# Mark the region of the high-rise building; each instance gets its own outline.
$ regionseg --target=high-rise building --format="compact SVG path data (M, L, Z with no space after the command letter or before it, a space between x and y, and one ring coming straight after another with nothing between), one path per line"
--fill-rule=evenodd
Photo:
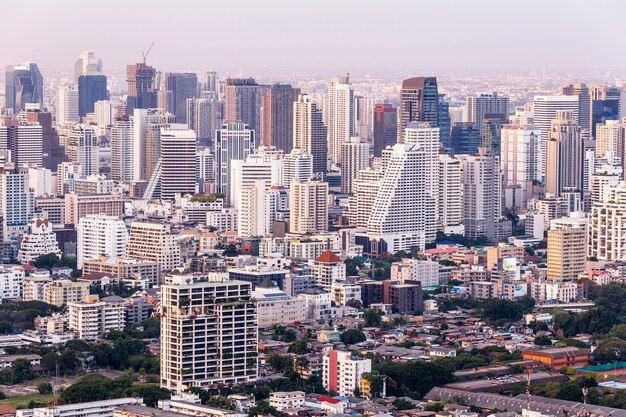
M366 228L371 215L373 206L380 188L382 176L382 171L378 169L366 169L359 172L358 176L354 180L352 186L352 194L349 200L349 212L350 224L359 228Z
M167 127L174 122L174 116L170 113L166 113L159 109L135 109L133 115L133 180L137 181L142 180L150 180L152 177L160 156L160 131L162 127Z
M17 259L22 264L35 262L39 256L52 253L60 257L61 253L55 234L52 229L52 224L47 218L38 216L30 220L28 224L28 231L23 235L18 254Z
M0 170L0 212L2 213L3 239L17 239L28 230L28 222L33 218L35 213L34 200L34 195L29 186L28 167L16 167L11 163L6 163Z
M622 166L623 170L626 171L626 124L623 123L616 120L607 120L603 123L600 123L595 126L596 129L595 134L595 155L598 157L603 157L610 153L612 157L617 157L621 158Z
M449 149L451 145L450 144L450 138L452 122L450 110L449 102L444 99L445 94L439 94L438 103L438 120L440 131L440 141L444 149Z
M464 234L463 217L463 179L461 161L446 154L439 154L438 157L439 166L437 180L438 178L437 207L437 228L447 234Z
M177 194L192 194L195 192L196 166L196 136L193 130L186 129L186 125L173 124L168 128L161 128L160 137L160 158L161 168L160 189L161 199L166 200L173 200Z
M309 95L300 95L297 100L293 105L293 148L301 149L312 156L313 166L313 173L319 178L324 178L328 168L328 153L327 130L322 120L322 113Z
M217 71L205 71L201 76L199 84L200 94L200 98L206 98L216 100L219 98L217 92Z
M357 137L351 137L348 142L343 142L341 145L340 159L341 167L341 192L348 194L352 192L352 183L360 171L366 169L369 165L369 156L370 146L368 142Z
M248 155L244 161L235 159L231 160L230 183L230 206L237 210L239 206L241 190L245 187L254 185L259 180L265 181L265 186L267 191L273 185L281 185L282 179L282 160L279 155L261 153L262 147L258 148L259 153Z
M27 62L20 65L10 65L6 67L5 76L5 107L11 109L16 113L25 109L27 103L38 103L40 110L44 108L44 103L43 78L37 64Z
M383 104L375 104L373 111L374 112L373 129L373 139L374 143L373 150L373 155L376 157L382 157L382 150L389 146L393 146L397 141L397 109L391 104L385 103Z
M400 143L404 140L404 130L409 122L429 122L432 127L439 127L439 112L438 108L439 100L436 77L414 77L403 81L400 93L400 104L398 110L398 117L397 142Z
M119 297L106 297L100 300L98 295L93 294L78 302L72 302L68 303L69 329L75 333L78 339L91 343L104 338L110 331L123 331L125 326L125 304L123 299Z
M191 98L187 100L187 124L196 134L199 143L208 146L212 146L215 136L215 131L221 127L222 113L222 103L213 99L197 98Z
M225 87L224 108L224 122L241 122L248 125L249 129L255 132L257 137L261 135L261 102L266 86L260 85L252 78L243 79L233 78L227 78Z
M55 170L58 164L67 160L63 147L59 143L59 137L56 130L53 126L53 116L51 113L41 111L38 106L34 106L35 108L27 110L18 114L18 117L24 117L24 119L30 123L39 123L42 128L42 158L43 166L48 169Z
M60 125L68 123L76 123L80 121L79 110L79 91L72 86L68 85L64 85L58 88L56 108L57 110L56 119L56 123Z
M228 274L209 273L209 281L195 282L182 281L186 276L174 276L178 279L175 283L161 286L162 299L161 332L161 386L172 391L181 393L192 387L207 387L220 383L236 384L250 382L258 377L258 329L255 303L251 298L252 284L246 281L228 280Z
M542 178L541 171L541 130L540 126L528 125L524 126L509 124L503 126L501 133L501 145L500 160L503 177L504 206L508 209L525 209L529 198L529 194L533 181L541 182Z
M311 155L298 148L294 148L291 152L285 155L283 161L283 172L282 185L288 189L290 188L291 181L297 181L304 182L311 178L313 174L313 163Z
M341 150L342 144L349 141L351 137L355 135L356 110L354 103L354 92L348 76L343 77L334 77L330 80L328 92L328 149L331 160L336 163L339 163L341 159Z
M481 131L481 146L492 151L496 155L500 153L501 139L501 132L502 126L509 123L508 116L504 114L485 114L483 117Z
M115 119L111 131L111 179L119 181L133 181L133 120L126 114Z
M134 221L131 225L130 235L126 247L126 257L140 259L157 262L164 273L180 266L180 248L176 239L176 235L171 232L171 225L167 223L146 222Z
M590 88L591 104L591 136L595 138L597 125L606 121L607 120L618 120L624 111L622 108L622 88L600 85L592 85Z
M118 217L100 214L96 215L88 215L80 219L77 228L77 267L81 270L84 260L96 259L102 256L110 257L111 256L121 257L125 255L128 234L126 226L123 220Z
M162 101L158 106L162 108L176 116L176 123L187 124L187 99L194 98L197 96L198 84L196 73L165 73L164 82L164 90L160 91Z
M588 137L592 132L591 119L591 98L588 86L584 83L572 83L562 86L560 92L562 95L571 96L578 96L578 123L581 128L587 132L586 136Z
M497 241L511 235L511 221L502 221L502 179L500 173L499 158L480 147L477 155L458 155L462 162L464 186L464 218L465 236L471 239L475 239L479 237L485 237L492 241Z
M311 180L304 182L292 181L290 185L290 201L289 205L290 213L290 231L294 233L298 233L302 234L323 232L328 230L328 183L316 180Z
M112 126L113 122L113 107L110 101L106 100L99 100L94 103L94 120L98 127L106 129L107 126Z
M74 82L78 84L79 77L83 75L92 74L102 74L103 70L103 64L102 59L96 57L94 52L90 51L83 51L75 63L74 68Z
M575 122L573 112L566 110L558 110L556 114L556 118L552 121L550 135L547 145L546 173L545 178L546 192L554 196L559 197L565 191L576 191L582 193L583 187L584 143L580 131L580 126Z
M326 291L330 291L332 286L337 282L346 280L346 266L341 259L330 250L327 250L316 258L308 262L309 267L318 287Z
M0 119L0 149L6 149L11 151L11 160L17 165L22 165L26 164L38 167L42 167L43 163L43 127L37 122L19 121L16 119Z
M133 114L135 108L144 109L155 108L157 103L157 95L155 81L156 72L155 68L148 65L144 62L127 66L127 73L128 93L126 107L126 114Z
M262 144L266 146L273 146L284 151L285 154L290 153L293 146L293 104L298 98L300 94L300 89L287 84L275 84L268 87L262 98L261 125L261 132Z
M99 74L88 74L86 75L81 75L78 79L78 113L80 117L84 117L89 113L94 113L94 105L97 101L108 100L107 79L105 75Z
M468 96L466 100L467 121L475 124L479 131L481 132L484 116L488 114L502 114L507 118L509 111L509 97L500 95L496 92L492 93L480 93L475 96Z
M454 155L462 155L460 154L472 155L476 153L482 142L481 133L477 125L471 122L457 122L453 124L451 131L450 140L451 145L450 152Z
M578 281L579 275L585 271L585 267L587 250L587 226L588 220L582 212L574 213L569 217L552 220L547 235L547 279L551 281Z
M67 154L70 160L79 163L81 167L82 175L88 176L99 172L99 151L98 140L93 126L85 124L78 124L72 127L70 135L65 146Z
M587 249L589 257L593 257L601 261L622 261L626 259L626 184L622 183L617 187L608 189L608 198L604 201L600 201L594 202L589 216Z
M255 132L249 128L249 126L242 122L233 122L222 125L222 129L217 132L216 143L216 168L217 172L216 179L217 191L225 194L226 198L230 201L230 189L232 184L231 173L231 162L234 160L244 161L250 155L254 153L255 143ZM231 204L228 200L226 204Z
M322 381L323 385L327 390L332 391L342 396L354 396L357 389L360 391L362 376L366 373L371 372L371 359L361 359L348 351L339 351L333 350L323 356L323 364Z
M417 139L414 143L402 143L394 145L393 148L383 151L383 158L386 162L380 188L372 208L372 213L368 221L367 230L369 237L379 241L384 250L392 253L413 248L424 248L427 241L434 240L436 231L435 214L436 195L434 194L432 178L436 176L437 172L428 171L433 165L433 155L428 146L423 146Z

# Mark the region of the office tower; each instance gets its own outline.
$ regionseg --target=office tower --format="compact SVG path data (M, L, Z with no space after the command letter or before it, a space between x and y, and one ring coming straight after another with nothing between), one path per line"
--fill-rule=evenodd
M59 137L56 130L53 126L52 120L54 116L50 113L41 111L38 105L29 106L25 111L18 114L18 118L23 117L28 123L39 123L42 128L42 162L44 167L55 171L58 164L67 160L64 150L59 144Z
M501 133L501 146L500 159L503 181L504 204L507 209L525 209L531 192L532 182L541 182L542 178L540 169L542 165L541 160L541 130L539 126L528 125L524 126L509 124L503 126Z
M439 98L436 77L414 77L403 81L400 93L400 101L398 117L397 142L400 143L404 140L404 130L409 122L430 122L432 127L439 127L439 111L438 106Z
M373 153L374 157L382 157L382 150L389 146L393 146L397 141L397 109L391 104L385 103L383 104L375 104L373 111L374 112L373 129L373 138L374 146Z
M293 144L293 103L297 100L300 93L300 89L287 84L275 84L268 87L262 98L261 123L261 132L262 144L266 146L273 146L287 153L291 152Z
M476 153L482 142L481 133L477 125L470 122L457 122L453 124L451 131L450 140L450 152L454 155L458 155L463 154L472 155Z
M369 165L369 153L370 147L368 142L357 137L351 137L348 142L343 142L341 145L340 160L341 166L341 192L348 194L352 192L352 183L360 171L366 169Z
M547 235L547 279L551 281L577 281L581 273L585 273L585 268L587 249L587 226L588 220L582 212L574 213L569 217L552 220Z
M267 87L259 84L252 78L243 79L233 78L227 78L225 87L224 108L224 122L242 122L248 126L250 130L254 131L257 137L261 135L260 127L261 113L260 109L262 96Z
M380 188L372 209L372 213L368 221L367 230L369 237L384 242L385 249L392 253L413 248L424 248L426 243L434 240L436 232L435 213L436 196L433 194L431 178L435 176L437 172L427 170L433 166L431 150L417 142L395 144L393 148L383 151L383 158L386 162Z
M7 163L0 170L0 212L2 213L3 239L7 240L18 238L27 231L28 223L35 214L34 199L34 195L29 187L28 168L24 167L16 167L11 163Z
M341 147L342 143L350 141L350 137L355 135L356 112L354 104L354 92L349 80L349 75L344 77L334 77L330 80L328 92L328 151L331 160L336 163L340 163Z
M313 163L311 155L298 148L294 148L290 153L286 154L283 160L283 176L282 183L285 188L289 189L290 187L291 181L297 181L304 182L311 178L313 174Z
M320 178L324 178L328 168L328 153L327 130L322 120L322 113L309 95L300 95L293 106L293 121L294 125L293 134L293 148L301 149L312 156L313 166L313 174Z
M99 172L99 149L97 137L93 126L84 124L78 124L72 127L68 141L65 146L67 154L71 161L77 162L81 167L82 175L88 176Z
M467 121L475 124L479 131L481 132L484 116L488 114L501 114L508 118L509 108L509 97L500 95L496 92L492 93L480 93L475 96L469 96L466 100Z
M617 187L609 189L609 195L607 201L602 201L594 202L589 216L588 237L587 245L588 257L592 257L602 261L623 261L626 257L626 184L622 183Z
M28 222L28 228L22 239L16 260L23 264L29 263L30 264L34 263L40 255L54 254L61 258L61 252L59 248L56 236L52 229L52 223L45 217L36 216Z
M581 128L587 132L587 137L591 134L592 130L591 121L591 98L588 86L584 83L572 83L562 86L560 92L562 95L571 96L578 96L578 123Z
M439 154L438 157L439 166L437 179L438 181L437 204L437 225L438 229L447 234L464 234L463 217L463 179L461 161L446 154Z
M17 166L27 164L38 167L43 166L43 127L37 122L19 121L16 119L0 119L0 148L10 150L11 152L11 159Z
M133 180L137 181L142 180L151 180L160 155L160 128L167 127L174 122L174 116L170 113L166 113L159 109L135 109L133 113Z
M339 395L346 396L355 396L355 391L360 390L363 374L371 372L371 359L361 359L353 355L352 352L332 350L327 354L323 356L323 367L322 382L325 389L331 390Z
M172 125L168 128L161 128L160 137L160 151L161 177L160 181L161 199L166 200L174 200L176 195L195 194L196 164L196 136L193 130L186 129L186 125Z
M439 94L438 103L438 114L440 133L440 141L444 149L449 149L451 145L450 144L450 138L452 122L449 107L449 103L444 98L445 94Z
M156 107L157 101L157 97L155 81L156 72L155 68L148 65L144 62L127 66L127 73L128 93L126 107L126 114L133 114L134 108L147 109Z
M74 82L78 84L79 77L83 75L92 74L101 74L103 71L103 64L101 59L96 57L94 52L90 51L83 51L75 63L74 68Z
M601 85L592 85L590 89L591 103L591 136L595 138L597 125L608 120L618 120L623 111L621 102L622 92L621 88Z
M205 98L217 100L218 99L217 88L217 75L216 71L205 71L201 76L199 84L200 94L200 98Z
M160 92L164 95L164 103L158 106L162 108L176 116L176 123L187 124L187 99L194 98L197 96L198 84L196 73L165 73L164 84L164 90Z
M157 262L163 272L168 272L180 266L180 248L176 239L176 235L172 233L170 224L166 223L146 222L134 221L131 225L130 234L126 246L126 257L141 259L156 262Z
M96 259L102 256L109 257L121 257L125 255L128 234L126 226L123 220L116 216L110 216L103 214L93 214L80 218L77 229L77 267L81 269L85 260Z
M25 109L27 103L38 103L40 109L43 109L43 78L37 64L27 62L20 65L11 65L6 67L5 76L5 107L12 110L15 113Z
M308 264L312 275L316 282L316 286L326 291L330 291L333 286L336 282L345 281L346 277L346 266L341 259L330 250L327 250L314 260L310 260Z
M222 103L213 99L195 98L191 98L187 100L187 124L196 134L199 143L211 147L215 136L215 131L221 127L222 113Z
M366 228L381 184L382 174L382 170L374 170L369 168L359 172L357 178L354 179L352 186L352 194L349 199L349 211L350 225L360 228Z
M621 158L622 167L625 172L626 170L626 125L622 122L615 120L607 120L603 123L598 123L595 127L595 155L598 157L602 157L610 153L612 156Z
M119 181L133 181L133 120L127 115L123 115L115 119L111 131L111 179Z
M208 387L223 383L231 384L246 383L258 377L258 355L257 351L258 337L257 319L255 302L251 298L252 284L246 281L228 280L228 274L210 273L208 282L185 282L179 277L174 284L162 285L161 290L162 295L161 338L161 387L180 393L192 387Z
M542 169L541 167L542 176L545 180L547 159L546 158L546 148L550 135L552 121L556 116L557 110L572 110L574 121L577 122L579 117L578 112L579 107L578 100L578 96L561 96L535 96L533 102L533 124L541 127L541 135Z
M125 327L125 301L120 297L110 296L100 300L98 295L92 294L80 301L68 303L69 329L76 334L77 338L86 342L92 343L104 338L110 331L123 331Z
M60 125L68 123L76 123L80 121L79 110L79 91L72 86L64 85L59 88L57 94L57 108L56 123Z
M316 180L310 180L305 182L292 181L290 187L290 231L294 233L304 234L309 233L316 233L328 231L328 183Z
M582 193L583 186L584 143L580 133L581 128L575 123L573 112L566 110L558 110L555 118L552 122L550 137L547 144L545 185L547 193L558 197L565 191L577 191Z
M482 236L492 241L496 241L509 236L511 232L511 221L502 221L502 198L501 194L502 180L500 173L499 158L480 147L477 155L459 155L462 164L464 187L464 218L465 236L471 239L475 239Z
M104 100L108 100L107 80L106 76L99 74L89 74L85 75L81 75L78 79L78 112L80 117L84 117L89 113L94 113L94 105L97 101Z
M508 118L505 114L484 114L481 129L481 147L491 150L494 154L498 155L500 153L501 139L501 132L502 126L509 123Z
M225 194L227 200L226 204L230 204L231 170L231 161L236 160L244 161L250 155L254 153L255 143L255 132L249 128L249 126L242 122L230 122L222 125L222 129L217 132L216 143L216 168L217 172L216 179L217 191Z

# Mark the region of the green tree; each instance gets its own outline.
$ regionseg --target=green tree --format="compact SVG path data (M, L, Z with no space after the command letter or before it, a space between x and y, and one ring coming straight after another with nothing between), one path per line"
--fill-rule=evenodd
M385 383L385 376L376 371L365 373L361 376L369 382L370 388L370 394L371 398L378 398L382 396Z
M41 361L41 365L42 369L48 372L54 372L58 364L60 364L60 356L55 352L48 352L42 357Z
M304 355L309 353L310 349L309 345L307 341L303 339L294 342L289 345L288 351L289 353L293 353L297 355Z
M159 387L159 384L151 384L145 383L143 384L134 384L130 387L126 389L125 394L131 397L134 396L143 398L146 405L151 407L155 407L157 405L158 401L170 399L171 393L167 389Z
M552 345L552 341L550 337L546 336L536 336L534 340L534 344L540 346L547 346Z
M51 383L47 382L40 382L37 386L38 392L41 394L48 394L52 393L53 389L53 387Z
M27 380L33 379L32 364L30 360L22 358L19 358L14 361L11 366L11 371L13 383L20 383Z
M341 342L347 345L351 345L365 341L367 339L365 335L362 331L355 329L349 329L340 335Z
M280 355L276 353L270 353L268 360L268 364L275 370L279 372L284 372L289 370L293 370L294 366L294 361L292 356L288 355Z
M13 331L13 326L10 322L6 320L2 320L1 322L0 320L0 334L11 334Z
M436 402L434 403L429 404L423 409L426 411L438 412L443 411L444 407L442 403L438 402Z
M346 302L346 306L358 309L361 309L363 306L361 300L355 299L351 299Z
M403 398L397 398L392 403L396 410L397 411L399 411L411 409L415 408L415 404Z
M275 408L269 405L269 402L265 400L261 400L256 402L256 406L249 409L248 413L249 417L253 417L267 415L271 415L277 417L282 417L287 414L280 412Z
M223 409L230 410L235 410L236 408L235 404L225 396L218 395L214 395L207 400L206 405Z
M364 321L366 327L378 327L382 324L382 320L383 312L378 309L366 309L363 314Z

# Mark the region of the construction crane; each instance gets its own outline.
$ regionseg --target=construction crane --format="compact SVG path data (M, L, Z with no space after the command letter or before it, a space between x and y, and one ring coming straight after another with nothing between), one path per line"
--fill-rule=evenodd
M142 50L143 59L143 63L146 64L146 59L147 57L154 45L154 43L153 42L146 52L143 52Z

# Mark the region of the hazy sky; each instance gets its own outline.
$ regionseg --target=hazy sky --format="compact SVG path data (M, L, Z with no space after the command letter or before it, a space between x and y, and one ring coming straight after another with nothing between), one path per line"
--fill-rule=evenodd
M212 68L221 72L241 70L246 73L271 71L376 72L464 71L526 71L530 69L553 71L626 71L626 23L626 1L619 0L257 0L33 0L27 4L17 1L6 2L1 9L5 17L0 26L0 63L1 67L27 60L38 62L43 72L58 70L72 71L74 62L82 50L91 49L104 60L105 72L121 70L126 64L141 61L141 51L155 43L147 62L162 70L195 70Z

